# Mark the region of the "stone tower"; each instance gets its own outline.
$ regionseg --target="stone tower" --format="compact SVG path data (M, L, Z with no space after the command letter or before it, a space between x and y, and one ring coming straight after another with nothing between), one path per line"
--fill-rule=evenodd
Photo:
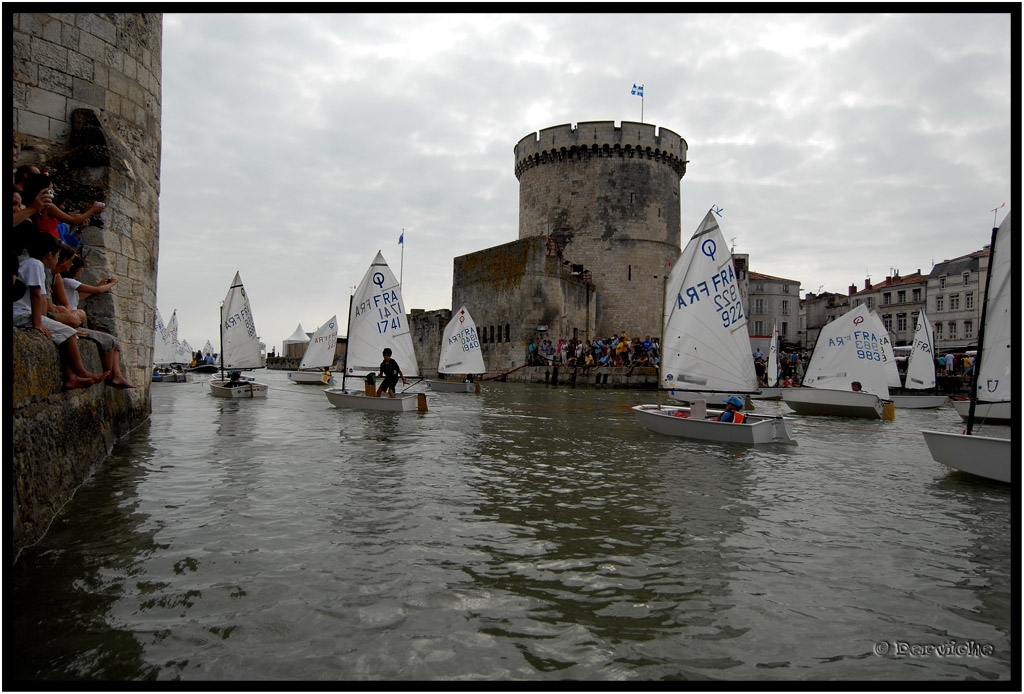
M563 260L589 271L595 291L592 314L594 337L605 337L625 331L630 335L661 334L663 282L680 252L680 211L679 184L686 171L687 142L672 131L649 124L623 121L620 128L609 120L550 127L522 138L515 148L515 173L520 183L519 238L551 237L559 244Z

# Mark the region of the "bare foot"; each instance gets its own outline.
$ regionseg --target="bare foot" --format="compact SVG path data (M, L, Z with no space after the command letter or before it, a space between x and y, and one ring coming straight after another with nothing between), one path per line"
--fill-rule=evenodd
M132 389L138 387L125 380L122 376L117 378L110 378L106 379L106 383L112 387L119 389Z
M71 390L89 387L106 379L107 373L101 374L90 374L86 377L82 377L72 374L68 376L64 383L64 390Z

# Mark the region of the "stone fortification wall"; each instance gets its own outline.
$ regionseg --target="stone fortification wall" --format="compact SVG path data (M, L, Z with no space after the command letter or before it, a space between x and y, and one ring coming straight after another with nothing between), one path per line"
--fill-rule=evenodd
M592 288L583 278L573 276L556 253L555 246L543 237L532 237L455 258L452 308L465 306L473 317L481 337L483 355L488 377L501 373L526 363L528 342L538 339L587 338L592 308Z
M624 330L631 335L660 333L663 280L680 253L680 214L679 183L686 170L687 143L673 131L646 123L623 122L620 128L610 121L555 126L525 137L515 146L515 173L520 182L519 238L549 236L558 242L566 259L589 270L598 295L594 314L596 334L606 337Z
M119 281L115 291L88 299L89 326L115 334L120 343L124 376L144 387L121 392L101 385L83 391L61 392L61 365L55 345L35 331L15 330L14 352L14 543L16 548L38 539L56 512L93 467L109 453L115 440L149 417L149 389L156 290L159 194L162 15L154 13L16 13L12 14L12 109L14 137L19 147L18 164L49 165L58 193L76 201L99 200L106 203L101 226L87 226L82 240L88 266L82 280L89 283L113 274ZM84 341L82 351L88 367L98 371L99 358Z
M420 309L412 309L407 317L411 329L417 361L418 372L422 378L437 378L437 370L440 354L440 347L444 329L451 317L452 311L448 309L442 309L427 311Z

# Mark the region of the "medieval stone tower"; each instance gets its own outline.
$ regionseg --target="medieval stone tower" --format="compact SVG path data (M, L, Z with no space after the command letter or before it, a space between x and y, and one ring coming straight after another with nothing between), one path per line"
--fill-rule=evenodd
M519 238L551 237L559 244L563 258L589 271L594 288L592 337L605 337L625 330L631 335L661 333L663 280L680 253L680 211L679 184L686 171L687 142L672 131L649 124L624 121L618 128L611 120L550 127L522 138L515 148L515 173L520 182Z
M626 331L630 336L661 335L664 281L680 253L680 212L679 183L686 170L687 142L674 132L645 123L601 121L551 127L522 138L514 149L515 173L520 182L519 240L454 258L452 311L465 305L476 321L488 370L503 372L523 364L530 341L568 339L593 340ZM413 332L423 336L439 333L444 316L422 316ZM429 371L436 362L436 353L430 353L420 365ZM422 339L417 350L430 350L430 341Z

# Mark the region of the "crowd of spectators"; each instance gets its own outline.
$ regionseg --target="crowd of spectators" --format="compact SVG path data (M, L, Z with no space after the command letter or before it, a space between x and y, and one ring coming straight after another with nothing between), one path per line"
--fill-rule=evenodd
M613 335L605 339L597 338L592 341L582 341L575 339L564 340L560 338L555 341L544 339L530 342L527 349L527 364L535 366L554 366L579 367L585 375L592 369L603 367L656 367L660 359L660 347L656 339L647 336L642 340L638 337L629 338L624 330L620 335Z
M119 389L136 388L121 372L119 343L111 334L85 327L87 315L82 303L88 296L109 292L116 286L117 278L106 277L93 284L82 283L80 277L87 266L80 252L80 228L97 221L93 218L104 210L104 203L93 202L78 206L72 201L55 202L56 192L47 167L30 164L18 166L18 145L14 143L14 161L15 166L13 203L14 229L10 235L9 260L13 291L13 322L16 327L38 331L58 345L62 355L65 390L84 388L100 383ZM91 373L82 363L78 340L87 339L98 344L104 371Z

